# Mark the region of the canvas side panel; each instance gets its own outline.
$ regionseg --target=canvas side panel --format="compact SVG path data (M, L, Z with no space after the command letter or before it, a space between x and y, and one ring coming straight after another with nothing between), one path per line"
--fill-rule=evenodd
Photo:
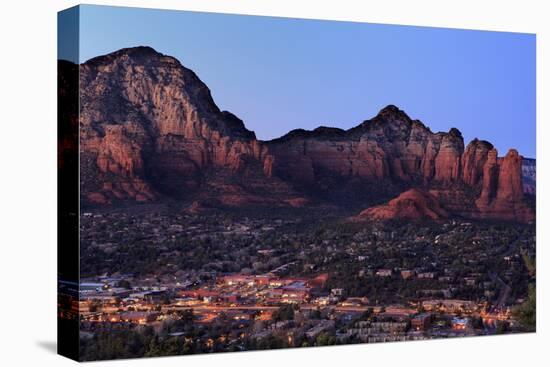
M58 353L74 360L79 360L79 202L79 126L78 122L79 98L79 65L79 7L74 7L58 13L58 156L58 258Z

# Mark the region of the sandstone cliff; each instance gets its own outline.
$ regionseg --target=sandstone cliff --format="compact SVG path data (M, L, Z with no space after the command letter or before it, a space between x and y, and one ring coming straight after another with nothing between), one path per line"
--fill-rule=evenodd
M525 205L523 196L522 157L514 150L501 159L491 143L475 139L465 149L462 135L458 129L434 133L419 120L414 120L394 105L387 106L374 117L349 130L321 127L311 131L295 130L280 138L266 142L258 141L239 118L217 107L207 87L194 72L186 68L175 58L161 54L146 46L121 50L92 59L80 66L80 138L81 192L85 201L100 204L107 204L122 200L149 201L169 197L194 201L193 210L220 205L275 205L302 206L330 200L333 204L368 207L381 198L389 199L411 188L418 188L423 191L409 193L384 209L384 213L393 213L396 206L421 216L432 216L426 212L467 217L528 221L534 218L534 210ZM422 197L429 205L410 205Z
M437 181L443 183L457 181L462 175L461 157L464 151L464 143L460 132L453 128L447 133L433 133L420 121L411 119L402 111L391 105L381 110L377 116L347 131L325 128L319 128L313 131L295 130L281 138L266 142L270 152L275 158L273 165L273 172L300 183L309 184L315 181L316 177L326 172L344 177L358 177L371 180L386 179L415 183Z
M523 199L524 193L522 175L522 158L515 149L511 149L506 156L500 159L496 159L496 152L493 148L490 153L484 168L482 191L480 197L476 200L476 204L481 214L480 217L486 218L529 221L534 219L534 215L533 210L526 205Z
M135 47L92 59L80 66L80 115L82 164L86 171L82 180L83 190L90 200L103 203L116 199L153 200L160 195L181 196L189 193L201 186L205 170L214 167L246 176L247 170L259 169L269 178L272 158L256 139L254 133L246 129L242 121L227 111L220 111L213 101L209 90L192 71L184 67L174 58L163 55L148 47Z
M366 182L400 183L402 187L420 187L431 191L444 207L456 214L467 217L528 221L534 219L534 211L524 204L521 164L522 158L514 149L501 159L491 143L475 139L465 148L463 138L459 130L453 128L447 133L433 133L420 121L410 119L402 110L390 105L380 111L378 115L349 130L319 128L312 131L296 130L281 138L266 142L270 153L274 158L273 173L303 187L316 187L328 177L339 177L343 180L360 179ZM396 206L383 209L384 216L389 215ZM328 193L338 189L334 187ZM333 186L341 185L340 181Z

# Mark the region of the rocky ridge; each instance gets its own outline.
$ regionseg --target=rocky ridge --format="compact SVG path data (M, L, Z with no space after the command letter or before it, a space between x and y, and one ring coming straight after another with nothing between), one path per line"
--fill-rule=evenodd
M534 212L523 200L522 158L514 149L500 159L491 143L475 139L465 147L461 132L454 128L446 132L434 133L419 120L413 120L396 106L387 106L376 116L349 130L321 127L312 131L295 130L280 138L265 142L257 140L254 133L246 129L244 123L230 112L219 110L212 98L209 90L196 74L172 57L163 55L148 47L138 47L121 50L92 59L80 66L80 111L81 191L85 200L91 203L107 204L120 200L153 201L167 197L198 199L195 208L201 207L200 201L215 199L225 205L283 205L302 206L336 197L339 190L360 195L370 189L379 198L382 187L388 187L394 196L410 188L418 188L413 197L427 199L432 209L434 197L442 211L429 209L433 212L469 217L528 221L534 219Z
M325 127L311 131L295 130L281 138L268 142L269 151L275 158L273 165L273 173L305 187L314 185L325 177L338 176L346 179L361 178L367 181L385 181L398 182L407 187L418 187L431 191L444 206L456 214L468 217L528 221L534 219L534 212L523 201L522 157L512 148L505 157L498 158L498 152L490 142L475 139L464 148L463 138L459 130L453 128L447 133L434 133L418 120L413 120L395 106L390 105L380 111L377 116L349 130L335 130L331 135Z

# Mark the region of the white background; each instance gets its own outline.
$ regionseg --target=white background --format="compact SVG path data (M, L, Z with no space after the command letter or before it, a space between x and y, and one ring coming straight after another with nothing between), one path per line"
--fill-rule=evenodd
M56 324L56 22L56 12L78 3L59 0L25 1L5 0L0 3L0 140L0 308L0 364L4 366L33 365L62 366L74 363L55 354ZM90 1L95 4L121 5L309 18L344 20L537 33L537 138L538 240L537 253L538 283L537 288L538 334L430 341L300 349L265 352L231 353L212 355L131 360L137 366L172 366L186 364L237 366L251 366L312 365L325 366L343 365L474 366L538 365L547 363L550 328L548 315L541 311L549 308L549 264L548 195L543 189L548 187L548 148L549 135L548 80L550 64L548 14L544 0L536 1L468 1L381 0L373 1L238 0L122 1ZM99 362L93 365L127 365L131 361ZM523 122L517 121L519 130Z

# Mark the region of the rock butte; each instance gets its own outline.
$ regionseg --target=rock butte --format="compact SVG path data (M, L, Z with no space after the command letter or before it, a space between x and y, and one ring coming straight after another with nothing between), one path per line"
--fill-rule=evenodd
M387 106L374 117L349 130L321 127L312 131L294 130L282 137L271 141L259 141L240 119L216 106L207 87L194 72L186 68L175 58L161 54L149 47L134 47L94 58L80 65L80 136L81 192L86 202L106 205L120 200L152 201L170 197L194 200L193 210L209 206L199 204L215 198L222 205L235 206L254 205L304 206L327 199L334 193L355 190L358 195L369 188L387 185L399 192L413 187L422 189L407 191L384 206L365 210L359 217L387 218L392 216L437 218L456 215L465 217L529 221L534 219L534 210L525 204L523 195L522 158L514 149L500 159L491 143L475 139L465 147L461 132L454 128L447 132L434 133L419 120L413 120L394 105ZM76 65L59 62L60 75ZM60 83L60 102L63 109L63 85Z
M435 220L448 218L449 214L440 205L436 197L428 192L423 191L415 188L402 193L397 198L390 200L387 204L372 207L363 211L356 217L352 220L359 221L365 218L381 220L396 219L410 219L414 220L421 219L428 219Z

